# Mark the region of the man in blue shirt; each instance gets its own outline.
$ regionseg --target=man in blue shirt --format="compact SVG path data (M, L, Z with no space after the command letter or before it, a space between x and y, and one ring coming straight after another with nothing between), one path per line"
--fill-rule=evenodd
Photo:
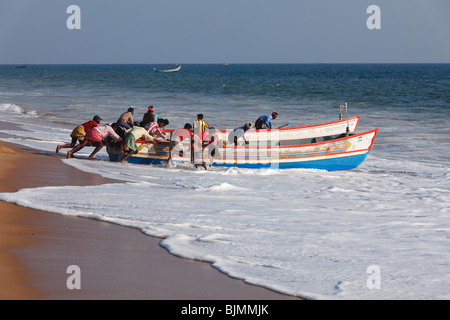
M256 120L255 125L255 129L272 129L272 120L277 118L278 117L278 113L274 111L271 115L265 115L261 116Z

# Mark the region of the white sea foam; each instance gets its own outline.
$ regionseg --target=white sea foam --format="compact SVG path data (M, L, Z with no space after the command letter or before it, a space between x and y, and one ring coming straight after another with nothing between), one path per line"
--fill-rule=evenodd
M0 112L7 114L7 113L14 114L24 114L25 112L21 107L15 104L6 103L2 103L1 105L0 103Z

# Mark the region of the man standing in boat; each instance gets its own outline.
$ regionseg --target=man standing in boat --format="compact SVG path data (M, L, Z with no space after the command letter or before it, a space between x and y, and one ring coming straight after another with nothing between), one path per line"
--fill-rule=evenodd
M272 120L276 119L278 116L278 112L274 111L273 111L271 115L265 115L261 116L256 120L255 124L255 128L258 129L272 129Z

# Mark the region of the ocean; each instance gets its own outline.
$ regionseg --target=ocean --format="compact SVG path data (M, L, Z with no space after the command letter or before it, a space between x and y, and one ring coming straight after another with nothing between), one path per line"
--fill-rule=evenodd
M2 131L2 141L19 144L54 153L57 144L69 143L72 129L97 114L107 123L115 122L121 113L131 107L135 108L135 119L140 120L149 105L155 106L155 112L170 121L168 128L174 129L195 121L197 113L203 113L207 122L218 129L233 129L275 110L280 114L273 126L301 126L338 120L339 106L348 102L348 116L361 115L357 133L379 128L372 150L360 167L350 171L328 171L307 169L258 169L216 168L206 171L202 168L146 166L108 162L105 149L97 155L98 162L79 159L60 160L81 170L123 181L123 183L80 187L71 186L35 188L0 194L0 200L67 215L81 216L138 228L147 235L162 237L161 245L173 255L210 262L216 268L230 276L280 292L311 299L450 299L450 103L450 64L231 64L227 66L210 64L186 64L177 73L155 73L152 68L174 68L160 65L29 65L23 68L7 65L0 66L0 120L21 125L26 131ZM78 152L81 156L90 154L92 147Z

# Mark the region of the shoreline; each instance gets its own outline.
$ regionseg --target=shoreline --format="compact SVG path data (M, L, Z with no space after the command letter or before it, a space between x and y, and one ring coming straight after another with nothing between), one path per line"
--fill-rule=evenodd
M300 300L300 298L283 294L233 278L212 267L209 263L180 258L172 255L159 245L160 239L143 234L141 230L86 218L66 216L17 206L0 200L0 299L51 299L141 299L164 300ZM94 185L117 182L94 174L80 171L58 160L62 157L12 144L0 142L0 192L14 192L20 189L44 186L71 185ZM79 265L81 273L81 290L68 290L66 283L68 277L67 268L72 265ZM0 120L0 126L3 130L5 126Z

